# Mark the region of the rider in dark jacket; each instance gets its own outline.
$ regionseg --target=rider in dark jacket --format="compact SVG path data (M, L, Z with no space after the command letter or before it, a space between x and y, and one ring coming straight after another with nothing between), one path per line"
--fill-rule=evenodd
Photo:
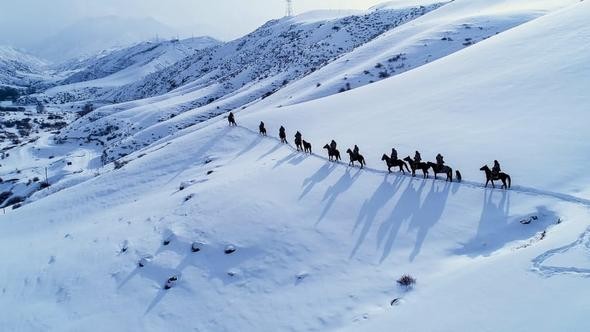
M439 153L438 155L437 153L436 160L437 166L441 169L444 164L444 160L443 156Z
M335 151L337 147L337 144L333 139L330 144L330 147L332 151Z
M497 177L501 171L500 165L498 161L496 160L494 160L494 165L492 169L492 176Z
M360 155L359 154L359 149L357 145L355 143L353 150L353 154L356 156Z
M391 152L391 156L390 156L392 161L396 161L398 158L398 154L395 148L392 148Z
M286 138L286 134L285 129L282 125L279 130L279 136L281 140L282 141L280 142L287 143Z
M421 163L422 161L420 153L417 151L415 151L414 162L417 164Z

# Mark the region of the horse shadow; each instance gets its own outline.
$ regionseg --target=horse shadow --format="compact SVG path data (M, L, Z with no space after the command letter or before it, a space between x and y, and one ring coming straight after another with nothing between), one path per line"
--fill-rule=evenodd
M353 234L361 224L363 225L355 245L349 257L350 258L354 257L354 256L364 241L375 220L378 213L393 197L407 178L400 176L396 176L393 183L389 183L386 176L370 198L364 201L358 215L353 230Z
M322 202L325 202L325 205L316 223L316 225L320 223L325 217L331 208L334 203L340 195L350 189L352 185L359 177L363 170L358 169L356 173L352 177L349 168L347 168L344 173L337 182L328 188L323 197Z
M503 190L485 189L483 193L483 203L477 230L475 236L467 242L462 244L460 248L453 250L453 254L464 255L475 257L481 255L487 256L495 248L489 248L487 242L490 234L494 233L495 230L504 226L508 223L510 211L510 192Z
M383 222L379 228L377 236L377 246L383 248L382 255L380 259L381 264L390 254L402 224L410 221L410 220L420 207L420 200L422 193L427 181L419 179L410 178L396 205L391 212L388 218ZM415 186L416 182L420 183L417 189Z
M409 261L413 261L419 254L429 231L441 218L445 208L450 191L451 186L448 181L441 183L435 181L431 183L431 187L422 204L410 221L410 227L418 229L414 248L410 254ZM442 189L439 188L441 184L444 185Z
M291 152L291 153L275 163L275 164L273 167L273 169L275 169L299 155L299 153L295 151Z
M304 180L302 184L304 188L298 199L299 201L304 197L319 183L323 181L336 169L336 165L331 162L327 162L312 175Z
M550 225L554 223L558 220L557 214L553 211L544 206L538 206L530 214L513 217L510 214L510 191L494 189L488 189L484 191L484 200L477 231L474 237L460 247L452 251L452 253L471 257L484 256L488 256L494 252L502 248L508 243L515 241L527 239L544 230ZM536 217L534 221L524 225L519 221L527 219L532 216Z
M245 154L255 148L264 138L261 136L257 136L245 147L243 149L239 151L233 159L234 160Z
M265 153L258 158L257 161L259 161L263 159L272 154L280 149L282 145L285 145L282 143L277 143L275 146Z

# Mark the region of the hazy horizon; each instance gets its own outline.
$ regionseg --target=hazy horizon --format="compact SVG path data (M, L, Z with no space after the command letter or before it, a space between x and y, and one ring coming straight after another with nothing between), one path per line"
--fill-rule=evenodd
M112 16L124 18L152 18L171 28L182 37L208 35L223 40L231 40L251 31L266 21L284 16L286 7L285 0L259 0L254 4L238 0L223 0L214 2L198 3L188 0L172 0L165 2L154 0L133 0L119 1L115 0L91 1L59 0L48 1L40 0L22 0L3 4L3 10L0 14L0 45L8 45L27 49L35 46L71 25L89 18ZM294 0L295 14L318 9L365 9L384 1L376 0L324 0L320 1L304 0Z

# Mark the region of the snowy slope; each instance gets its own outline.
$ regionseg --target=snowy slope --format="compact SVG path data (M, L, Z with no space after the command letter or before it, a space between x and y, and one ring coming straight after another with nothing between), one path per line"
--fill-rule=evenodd
M155 94L168 83L174 86L186 84L169 93L145 99L104 107L90 117L72 125L64 135L78 137L83 134L104 132L104 128L119 128L115 136L109 134L107 156L109 160L125 155L172 133L233 109L240 109L257 103L259 108L273 108L334 94L401 73L457 51L514 26L576 1L547 2L517 1L506 7L500 2L481 1L455 1L441 7L435 4L427 7L397 7L389 3L381 9L314 24L309 20L330 18L330 13L321 12L269 23L250 35L236 41L248 49L234 54L235 43L225 44L223 48L207 50L229 54L226 59L198 54L164 71L159 72L147 78L145 83L123 88L141 97L146 92ZM339 56L335 61L322 62L318 67L308 60L324 57L334 52L342 43L349 45L347 34L354 35L358 38L376 36L374 25L390 24L396 22L391 29L348 52L337 51L331 56ZM296 34L306 36L288 44L297 48L299 55L312 52L313 56L285 57L274 52L291 52L291 48L279 47L286 42L284 28L299 29ZM195 68L204 71L199 79L192 82ZM408 22L408 13L415 13L416 9L421 14ZM223 65L215 64L209 72L209 61L222 61ZM327 38L319 44L325 46L316 49L316 38ZM325 36L326 31L338 31L336 35Z
M40 97L56 103L60 103L88 99L99 99L114 89L143 79L150 74L161 70L191 55L200 50L219 45L219 42L209 37L199 37L181 40L171 39L173 40L142 42L136 45L111 52L99 58L84 61L84 68L79 69L63 80L58 83L59 85L44 92Z
M385 33L375 40L365 44L308 76L289 85L264 101L263 105L289 105L319 98L352 89L403 73L453 53L561 7L578 1L545 2L541 1L512 1L508 4L503 2L483 0L475 0L463 1L459 0L450 3L411 22ZM390 8L408 4L408 2L394 2L376 6L376 9Z
M62 137L80 137L90 134L104 142L106 137L96 137L107 128L118 128L114 134L110 132L107 153L108 160L117 158L176 131L215 116L230 109L239 108L265 97L282 88L291 81L301 78L343 54L373 39L383 32L399 26L440 7L443 3L436 3L425 7L414 7L392 8L357 14L350 16L351 12L338 12L323 11L304 14L298 17L271 21L247 36L215 48L204 50L162 71L150 75L143 81L122 88L118 98L129 99L154 95L176 88L167 94L105 107L76 123L63 133Z
M41 79L42 68L46 65L46 62L21 50L18 50L12 47L6 46L0 46L0 85L4 85L25 87L36 81Z
M543 36L544 18L534 20L531 28L526 24L432 63L376 84L340 95L283 108L278 111L261 106L261 112L255 112L256 105L247 111L254 113L246 124L254 127L262 118L273 128L285 123L291 131L299 129L314 142L329 142L334 136L338 141L339 133L353 130L357 133L352 140L341 142L350 145L357 144L373 160L395 145L403 156L412 155L415 150L420 150L424 159L433 161L436 154L442 152L448 164L461 170L465 178L482 179L479 167L498 158L517 184L590 197L587 187L590 179L583 171L587 160L584 154L590 147L586 138L585 121L590 96L584 90L590 79L585 73L588 67L587 47L588 27L565 21L559 25L551 21L552 35ZM325 119L339 119L329 131L325 126ZM388 138L383 140L375 140L374 136ZM564 167L555 167L555 161ZM587 4L579 4L583 9Z
M112 163L96 171L101 174L0 216L0 248L2 255L0 310L0 326L9 331L66 331L93 330L310 331L327 330L380 331L394 328L406 331L588 331L589 287L590 203L586 194L570 188L587 186L588 180L574 165L588 163L581 151L588 151L585 125L590 101L584 88L588 85L590 2L584 1L542 17L439 60L381 82L330 97L278 109L254 106L235 113L240 127L229 128L221 117L169 135L160 143L124 157L116 170ZM498 157L517 185L508 191L485 189L477 182L452 183L386 174L379 156L394 144L403 154L419 146L426 160L441 150L450 164L458 166L469 180L478 180L480 163ZM370 165L366 170L328 163L320 146L335 137L341 150L357 142ZM315 155L305 156L271 138L260 137L254 129L263 119L272 137L283 123L291 139L296 128L313 144ZM412 291L399 288L394 281L406 272L419 280ZM171 290L162 287L172 274L180 278ZM549 150L558 167L544 165ZM223 254L229 244L237 248L233 254ZM148 257L145 267L136 265L142 257ZM65 148L47 143L47 150ZM201 251L190 252L194 241ZM489 121L493 116L507 121Z

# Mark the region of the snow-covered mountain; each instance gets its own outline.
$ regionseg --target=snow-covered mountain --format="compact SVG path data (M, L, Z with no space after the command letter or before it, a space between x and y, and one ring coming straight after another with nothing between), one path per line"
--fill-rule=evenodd
M42 60L21 50L16 49L8 46L0 46L0 85L7 85L19 87L25 87L41 79L42 70L47 64Z
M79 137L88 135L106 142L105 129L109 128L109 148L105 151L108 161L114 159L180 128L184 128L234 108L240 108L271 95L291 82L311 73L344 54L374 39L384 32L404 24L440 7L444 3L436 3L426 6L391 8L361 13L324 11L305 14L298 17L271 21L247 36L219 46L200 51L170 67L150 75L140 82L124 86L112 98L125 100L153 96L144 100L123 103L101 108L90 117L82 119L63 132L62 137Z
M219 45L219 41L209 37L196 37L181 40L175 39L168 40L143 42L136 45L107 53L99 57L94 57L77 62L60 65L56 71L64 73L71 72L66 78L56 83L57 86L44 91L40 98L47 99L54 103L60 103L91 99L100 99L114 89L139 81L151 74L162 70L184 58L191 56L197 51Z
M506 30L468 47L375 83L317 99L305 90L290 92L297 103L276 99L280 92L234 111L239 126L230 128L222 115L183 128L182 123L215 110L218 104L183 112L179 105L193 100L190 83L168 94L97 110L68 129L82 139L56 143L52 134L11 150L11 156L1 160L0 176L12 185L48 166L51 187L31 194L21 208L0 214L0 250L2 254L0 305L0 325L6 330L26 331L131 330L154 331L384 331L589 331L590 221L590 178L582 171L589 161L590 140L586 127L590 105L589 84L590 2L574 0L457 0L402 25L403 30L413 26L431 42L440 42L441 26L455 26L453 41L473 33L452 23L482 15L493 16L492 23L505 22ZM397 173L389 174L380 156L394 145L403 157L418 148L426 161L441 151L449 165L463 173L463 182L415 178ZM127 129L143 145L116 162L101 166L97 139L104 139L105 148ZM484 188L481 166L497 158L512 177L511 190ZM314 154L298 152L276 139L279 125L286 126L289 142L297 129L313 147ZM385 44L362 60L362 46L346 53L361 67L399 48ZM347 167L346 149L357 143L368 164L365 169ZM321 147L334 138L343 156L343 163L329 163ZM406 273L417 279L413 287L401 287L396 281ZM270 137L258 135L259 121L264 121ZM336 78L344 71L330 64ZM403 39L413 43L420 39L408 34ZM184 129L167 131L174 124ZM93 127L104 131L90 135Z
M61 62L68 59L81 58L87 57L106 49L127 47L138 42L154 39L158 36L165 38L170 38L176 35L176 31L170 27L152 18L130 18L115 16L106 16L85 19L74 23L63 29L54 36L47 39L32 49L32 53L55 62Z

